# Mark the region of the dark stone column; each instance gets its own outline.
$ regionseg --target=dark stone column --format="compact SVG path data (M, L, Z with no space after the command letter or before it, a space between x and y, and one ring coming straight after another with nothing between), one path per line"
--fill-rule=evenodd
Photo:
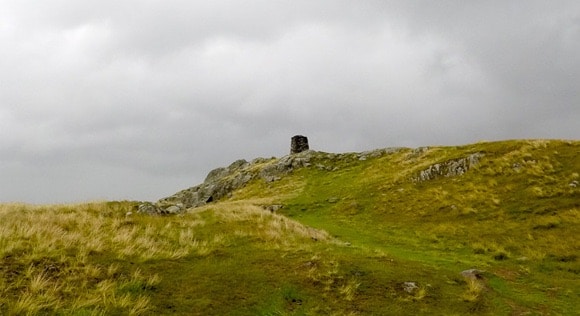
M309 150L308 138L304 136L300 135L297 135L291 138L291 149L290 153L293 154L299 153L304 151Z

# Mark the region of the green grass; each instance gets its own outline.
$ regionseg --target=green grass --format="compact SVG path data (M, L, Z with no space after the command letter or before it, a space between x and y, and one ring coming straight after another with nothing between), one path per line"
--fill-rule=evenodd
M580 187L569 186L580 179L580 142L557 141L506 141L453 147L433 147L422 151L406 149L361 160L358 154L330 155L314 152L310 167L295 170L270 184L258 178L226 199L178 216L159 217L125 213L136 210L136 202L109 202L72 205L35 206L14 204L0 206L0 315L53 314L59 315L162 314L189 315L492 315L575 315L580 299L580 243L576 237L580 227ZM478 166L457 177L440 177L420 183L414 180L418 173L434 164L462 158L474 153L484 153ZM473 268L485 271L482 279L472 280L462 277L459 272ZM261 207L274 204L285 205L276 215ZM413 282L416 288L406 291L404 282ZM260 167L277 161L268 159Z
M421 153L407 150L363 161L354 158L328 162L324 155L318 155L313 164L334 164L339 166L338 171L328 172L314 168L299 170L292 175L297 192L293 198L282 198L275 202L286 205L282 213L308 225L323 229L354 246L388 253L395 257L419 262L435 270L445 269L459 271L469 268L479 268L487 271L491 280L503 280L506 286L490 287L481 299L484 312L497 313L493 306L503 306L500 313L538 313L573 314L576 310L580 284L578 280L580 244L576 236L579 228L580 189L568 185L577 178L580 167L580 146L578 142L554 141L508 141L492 143L483 143L458 147L435 147ZM443 177L419 183L409 180L420 171L433 164L467 156L477 152L485 154L476 168L458 177Z

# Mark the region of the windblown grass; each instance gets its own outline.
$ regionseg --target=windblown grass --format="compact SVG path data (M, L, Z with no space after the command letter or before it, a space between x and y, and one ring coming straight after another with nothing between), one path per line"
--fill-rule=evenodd
M129 203L99 203L90 204L43 206L33 206L14 204L0 206L0 239L1 281L4 285L0 293L0 311L13 315L55 312L67 313L86 312L101 314L125 311L131 314L140 314L148 309L148 300L143 294L158 281L159 275L141 275L138 269L132 270L119 263L122 259L145 260L149 257L143 250L149 247L164 247L154 242L153 232L138 228L130 218L125 218L125 212L133 208ZM169 258L179 249L175 246L169 246L158 253L161 258ZM127 291L127 287L139 289L134 291Z
M206 207L178 217L152 217L144 215L126 215L135 209L134 202L112 202L69 205L37 206L17 204L5 204L0 206L0 286L0 314L16 315L25 314L146 314L152 312L152 299L170 290L173 281L182 275L178 272L168 275L162 266L171 263L179 265L191 260L203 262L221 256L227 248L237 244L249 242L261 251L312 251L310 244L320 242L331 242L331 238L323 231L307 227L283 216L271 213L258 206L242 203L225 204ZM159 289L161 284L170 288ZM220 226L229 228L221 231Z

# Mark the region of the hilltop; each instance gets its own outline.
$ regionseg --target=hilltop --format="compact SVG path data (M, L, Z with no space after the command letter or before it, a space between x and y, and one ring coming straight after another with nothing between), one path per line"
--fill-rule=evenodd
M309 181L329 177L325 186L333 187L330 182L336 183L337 194L348 187L356 187L373 195L378 192L385 196L391 193L394 188L403 196L412 197L417 194L424 195L424 191L417 191L418 188L431 189L433 185L445 185L449 191L460 190L461 194L448 196L459 201L464 199L465 188L459 188L456 184L469 184L472 188L470 204L489 204L490 200L511 200L519 203L540 198L545 201L574 192L579 187L578 142L564 141L530 140L480 143L466 146L405 148L387 148L358 153L335 154L308 150L278 158L257 158L251 161L238 160L227 166L210 171L203 183L179 192L156 202L153 208L144 211L163 213L177 213L181 210L202 206L215 201L236 200L252 198L276 198L292 190L284 190L284 182L293 182L293 186L307 185ZM517 199L511 193L509 197L498 196L509 192L502 190L502 183L517 185L516 194L526 194L525 198ZM474 195L475 190L490 193ZM379 204L381 199L370 199ZM300 177L295 176L301 173L308 173ZM474 172L467 173L471 169L478 169ZM404 192L406 188L416 189ZM490 181L494 189L489 188ZM347 199L355 197L351 194Z
M3 222L0 247L3 275L0 282L0 313L53 312L64 314L124 313L147 314L327 315L470 314L507 315L540 314L575 314L580 296L580 243L576 237L580 227L580 141L523 140L479 143L462 146L380 149L359 153L330 153L308 150L279 158L258 158L251 161L240 160L210 172L204 182L153 203L119 202L71 206L4 206L0 211Z

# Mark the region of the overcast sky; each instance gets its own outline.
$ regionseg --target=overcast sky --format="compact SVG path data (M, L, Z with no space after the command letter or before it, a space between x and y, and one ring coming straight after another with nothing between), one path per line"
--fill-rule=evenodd
M287 155L292 135L308 135L312 149L333 152L361 151L392 146L455 145L480 141L521 138L579 139L580 127L580 1L440 1L290 0L286 1L158 0L0 0L0 202L56 203L106 199L156 200L201 182L211 169L228 165L235 160Z

